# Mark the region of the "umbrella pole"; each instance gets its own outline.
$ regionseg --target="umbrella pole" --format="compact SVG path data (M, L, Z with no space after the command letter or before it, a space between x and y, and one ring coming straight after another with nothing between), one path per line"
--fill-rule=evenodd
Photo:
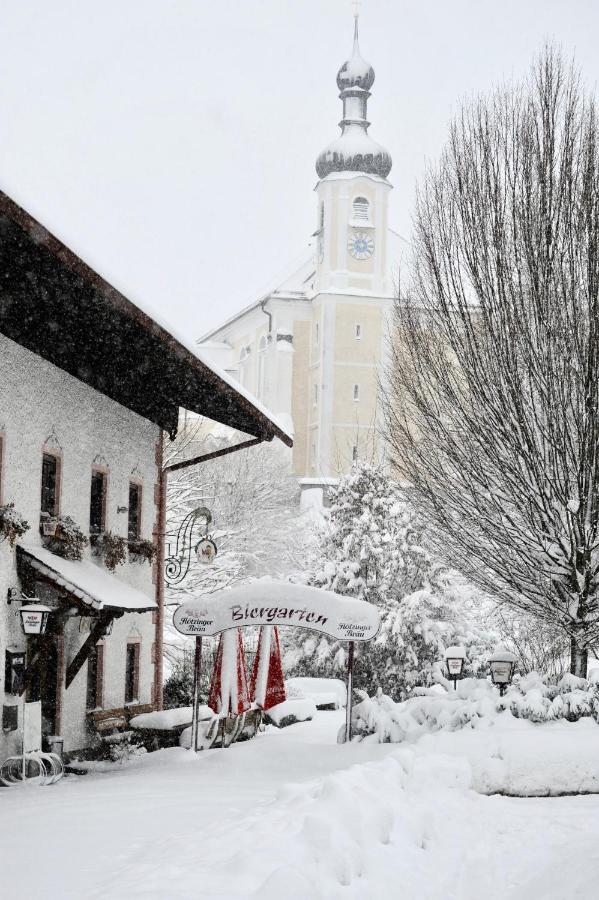
M352 689L353 673L354 651L354 642L350 640L348 650L347 690L346 713L346 721L345 740L349 743L352 737L352 726L351 722L352 716L352 699L353 693Z
M195 642L194 665L193 702L192 720L191 747L196 753L198 749L198 715L201 668L202 640L202 636L196 636Z

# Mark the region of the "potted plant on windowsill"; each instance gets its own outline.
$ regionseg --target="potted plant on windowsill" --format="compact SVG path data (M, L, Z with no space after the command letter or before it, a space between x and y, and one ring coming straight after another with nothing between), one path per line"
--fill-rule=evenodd
M53 516L46 512L42 512L40 515L40 533L43 538L57 537L59 529L59 521L57 517Z
M153 542L141 538L133 539L128 539L128 548L130 558L141 563L145 562L152 563L156 556L157 548Z
M92 535L90 539L95 556L101 558L106 568L113 572L118 565L124 564L126 560L127 542L125 538L114 534L110 531L106 531Z
M12 502L0 507L0 542L7 539L11 547L13 547L17 538L21 536L28 530L30 526L21 514L15 508Z
M88 542L87 538L83 533L75 521L69 516L61 516L56 519L56 526L50 535L45 535L42 529L42 533L45 538L45 545L50 551L63 558L77 561L82 559L84 549ZM42 520L41 528L43 529L43 524L45 520Z

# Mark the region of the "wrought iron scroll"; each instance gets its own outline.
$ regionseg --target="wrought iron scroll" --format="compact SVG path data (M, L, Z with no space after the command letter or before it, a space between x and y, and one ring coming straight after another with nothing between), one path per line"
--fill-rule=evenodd
M205 521L204 536L208 536L208 530L212 520L212 515L209 509L205 507L198 507L190 512L183 520L177 532L174 553L171 554L171 543L168 544L168 555L165 561L165 580L169 588L178 584L187 576L191 562L191 555L194 547L193 534L197 521L201 519Z

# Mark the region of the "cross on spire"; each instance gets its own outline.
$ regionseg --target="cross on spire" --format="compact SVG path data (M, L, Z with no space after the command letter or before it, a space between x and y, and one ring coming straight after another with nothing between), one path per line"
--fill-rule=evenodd
M360 0L352 0L353 15L355 20L354 29L354 49L358 48L357 47L358 37L358 23L360 12Z

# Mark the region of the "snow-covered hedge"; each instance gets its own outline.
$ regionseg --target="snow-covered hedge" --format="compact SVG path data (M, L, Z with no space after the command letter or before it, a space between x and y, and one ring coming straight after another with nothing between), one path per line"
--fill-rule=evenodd
M463 679L455 692L440 685L422 691L420 695L400 703L396 703L380 691L373 697L359 691L362 700L354 706L352 719L355 738L395 743L416 739L423 734L443 730L453 731L466 727L477 727L483 719L491 720L499 715L510 715L537 723L541 723L564 719L575 721L583 717L592 717L599 723L599 683L567 675L554 685L547 684L537 673L532 673L511 686L502 698L489 681L477 679Z

